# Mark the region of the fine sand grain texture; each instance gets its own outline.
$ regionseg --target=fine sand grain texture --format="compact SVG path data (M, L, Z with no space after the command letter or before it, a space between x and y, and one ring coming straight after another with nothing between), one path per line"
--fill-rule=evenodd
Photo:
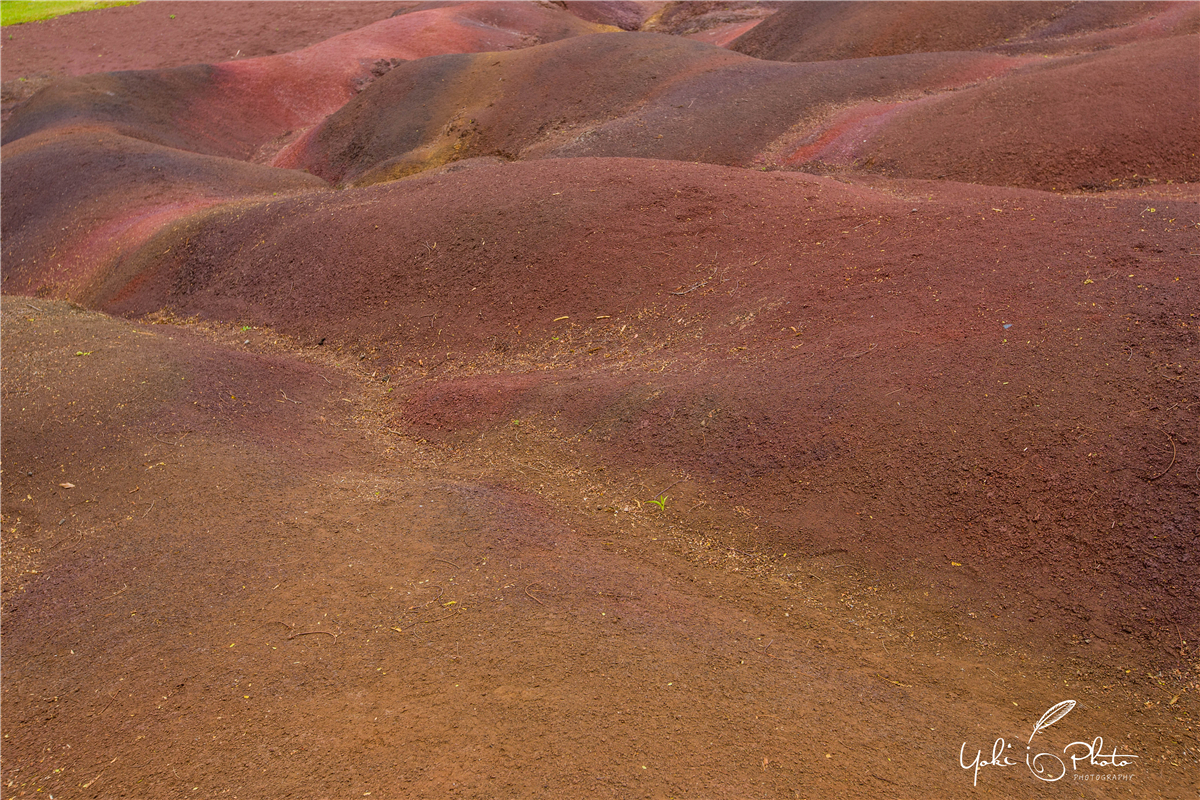
M146 3L3 28L0 605L3 797L472 798L1183 798L1200 792L1200 625L1200 191L1200 7L1195 3Z

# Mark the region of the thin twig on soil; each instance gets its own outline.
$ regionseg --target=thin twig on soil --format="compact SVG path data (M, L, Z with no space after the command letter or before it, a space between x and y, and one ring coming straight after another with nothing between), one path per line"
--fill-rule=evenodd
M676 481L660 491L656 496L660 497L675 486L687 479L686 475L685 477L677 480Z
M1146 480L1152 481L1162 477L1169 471L1175 462L1177 453L1177 449L1171 436L1168 432L1167 437L1171 444L1173 452L1172 453L1172 459L1166 468L1160 473Z
M157 500L153 500L148 509L143 515L144 519L152 510Z
M319 634L329 635L335 639L340 635L340 633L336 634L332 632L323 630L316 630L312 631L307 631L294 633L286 638L290 640L301 636Z
M440 558L435 557L433 560L447 564L457 569L462 569L456 564L448 560Z
M773 645L774 641L775 640L771 640L762 648L758 650L760 654L765 656L769 658L778 659L779 657L771 654L767 652L769 648Z
M72 509L80 505L96 501L97 497L93 497L84 499L71 505L67 507Z
M698 288L700 288L708 284L711 279L715 276L715 271L714 274L700 282L694 284L685 290L679 291L673 291L669 293L678 296L685 295Z
M705 286L708 282L706 279L705 281L699 282L682 291L673 291L669 293L676 296L685 295L698 288Z
M533 583L525 587L524 593L531 599L540 605L544 606L545 605L542 601L532 594L530 590L534 587L541 585L537 583Z
M87 789L98 781L107 769L107 765L108 767L118 759L115 757L91 780L81 785L81 788Z
M291 635L287 636L285 640L290 640L301 636L319 634L324 634L329 635L335 639L342 634L340 630L337 634L324 630L317 630L296 632L294 626L280 621L276 621L268 624L278 624L287 628L292 631Z

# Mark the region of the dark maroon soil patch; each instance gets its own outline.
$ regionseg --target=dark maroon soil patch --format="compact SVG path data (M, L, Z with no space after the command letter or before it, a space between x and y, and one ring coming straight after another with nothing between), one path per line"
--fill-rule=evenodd
M1183 36L1136 44L1060 61L1042 68L1025 70L977 87L901 108L877 130L869 130L852 152L856 162L871 169L899 175L1056 189L1100 191L1117 186L1200 181L1200 36ZM1086 113L1083 108L1094 103L1103 97L1103 114ZM980 136L987 137L987 157L981 157ZM1053 159L1036 156L1042 153L1055 153Z
M766 60L803 62L840 60L924 52L994 49L999 52L1077 52L1120 41L1120 30L1134 28L1161 18L1169 20L1157 34L1193 33L1200 18L1193 3L1151 2L1100 2L1081 3L1061 2L796 2L783 4L779 11L729 45L730 49Z

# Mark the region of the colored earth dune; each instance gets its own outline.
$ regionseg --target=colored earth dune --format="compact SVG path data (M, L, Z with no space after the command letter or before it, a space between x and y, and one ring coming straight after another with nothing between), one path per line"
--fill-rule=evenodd
M1200 618L1200 3L685 2L154 3L85 12L3 29L2 288L4 294L5 796L963 796L959 739L1024 735L1040 713L1070 695L1087 700L1094 733L1114 729L1145 759L1132 785L1143 797L1195 792ZM118 742L96 721L116 707L121 741L163 741L195 777L173 778L168 757ZM1045 796L1029 775L986 776L993 789L1017 798ZM69 780L42 758L58 742L76 741ZM236 704L279 698L279 719L254 716ZM1071 784L1083 797L1106 797L1113 784ZM884 742L917 740L893 765ZM348 766L334 777L312 766L327 756Z

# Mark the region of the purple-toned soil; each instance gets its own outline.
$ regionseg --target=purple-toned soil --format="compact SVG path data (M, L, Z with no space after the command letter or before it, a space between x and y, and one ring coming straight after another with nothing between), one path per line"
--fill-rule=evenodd
M1200 3L186 3L152 2L3 28L2 274L3 310L2 708L4 797L975 797L1185 797L1200 791L1197 535L1200 530L1200 222ZM983 765L998 737L1059 758L1063 775L1047 785L1021 760ZM1122 763L1069 758L1099 736ZM1050 708L1070 711L1034 734Z

